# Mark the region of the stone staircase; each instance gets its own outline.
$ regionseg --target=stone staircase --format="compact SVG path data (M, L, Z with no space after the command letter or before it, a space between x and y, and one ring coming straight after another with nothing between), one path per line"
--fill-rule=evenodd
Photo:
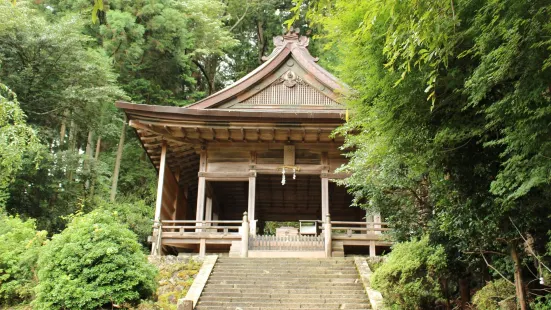
M213 270L195 308L199 310L218 309L246 310L321 309L371 309L366 293L360 279L353 260L347 258L315 259L281 258L276 259L254 258L240 258L220 257Z

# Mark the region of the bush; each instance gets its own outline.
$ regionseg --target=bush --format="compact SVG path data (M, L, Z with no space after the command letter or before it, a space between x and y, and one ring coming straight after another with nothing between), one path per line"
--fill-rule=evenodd
M57 235L43 248L38 261L38 272L39 284L36 289L37 295L36 299L33 303L37 309L95 309L103 307L120 305L124 303L136 303L141 299L149 297L155 290L156 269L148 263L142 251L135 234L118 221L117 217L114 213L101 210L96 210L88 214L75 217L64 231Z
M153 223L154 213L155 208L153 206L146 204L143 200L125 201L120 201L120 198L119 201L115 202L100 201L98 208L109 211L116 212L120 221L127 225L129 229L137 235L138 240L147 251L148 246L147 238L151 236Z
M0 304L13 304L31 299L33 286L36 284L34 270L40 248L46 239L46 231L37 232L34 220L23 221L19 218L0 214Z
M515 303L515 287L505 280L503 279L499 279L494 281L489 282L476 293L473 297L473 304L477 306L477 309L486 310L497 310L502 309L499 303L508 299Z
M442 246L431 246L427 237L419 240L395 244L392 251L388 256L387 260L374 272L372 282L374 288L380 291L383 295L386 303L390 305L394 309L434 309L435 302L442 297L439 283L439 279L442 275L446 267L446 256Z

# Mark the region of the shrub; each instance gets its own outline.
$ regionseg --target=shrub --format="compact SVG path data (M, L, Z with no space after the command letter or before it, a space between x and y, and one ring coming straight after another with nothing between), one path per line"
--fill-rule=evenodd
M477 306L477 309L486 310L497 310L502 309L499 303L508 299L512 299L513 303L515 302L515 287L503 279L499 279L494 281L489 282L477 292L473 297L473 304Z
M551 298L547 296L540 296L536 298L533 303L530 304L530 309L535 310L551 310Z
M39 284L36 289L37 295L33 305L38 309L95 309L107 306L114 306L126 303L137 303L140 299L149 297L155 290L156 269L148 263L137 241L136 235L125 226L119 222L115 214L102 210L96 210L88 214L75 217L64 231L57 235L43 248L38 261L38 272Z
M142 200L125 201L118 198L118 202L108 202L103 200L99 202L99 208L109 211L116 212L120 221L127 225L129 229L135 233L138 238L138 242L140 242L145 250L148 246L147 238L151 235L153 222L152 220L154 216L154 207L147 204Z
M434 309L434 303L442 297L439 283L439 279L442 275L446 267L446 258L444 250L442 246L434 246L430 245L427 236L419 240L395 244L392 251L388 256L386 261L374 272L372 282L374 288L380 290L386 301L394 309Z
M19 218L0 214L0 304L12 304L32 299L32 288L36 283L34 274L34 270L40 248L46 239L46 231L37 232L34 220L23 221Z

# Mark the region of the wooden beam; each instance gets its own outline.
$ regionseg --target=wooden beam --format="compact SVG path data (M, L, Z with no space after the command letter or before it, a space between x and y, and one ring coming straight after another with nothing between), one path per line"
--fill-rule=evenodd
M247 181L249 180L250 172L204 172L200 171L198 174L199 177L203 177L207 180L226 181Z
M164 133L160 132L153 128L152 124L146 125L145 125L135 120L130 120L129 123L130 126L137 129L141 129L157 135L161 135L164 140L172 141L181 144L183 143L186 144L198 142L190 139L184 138L175 137L171 134Z

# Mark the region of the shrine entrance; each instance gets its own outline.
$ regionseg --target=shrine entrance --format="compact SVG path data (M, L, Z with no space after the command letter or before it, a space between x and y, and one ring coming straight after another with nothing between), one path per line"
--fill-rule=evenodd
M256 227L255 231L251 230L252 235L276 235L276 229L283 226L292 227L290 234L295 235L319 235L319 229L313 228L317 233L308 233L308 226L320 227L323 221L322 212L322 180L319 175L308 175L302 174L293 176L292 172L286 175L284 185L282 174L258 174L255 183L254 210L249 210L249 193L250 187L248 181L206 181L206 198L204 219L208 221L213 220L241 220L244 212L249 211L251 227ZM352 200L351 195L347 193L345 188L333 182L328 182L329 210L334 220L343 221L365 221L365 211L359 208L350 207ZM192 220L196 214L190 214L188 219ZM255 214L253 219L250 214Z

